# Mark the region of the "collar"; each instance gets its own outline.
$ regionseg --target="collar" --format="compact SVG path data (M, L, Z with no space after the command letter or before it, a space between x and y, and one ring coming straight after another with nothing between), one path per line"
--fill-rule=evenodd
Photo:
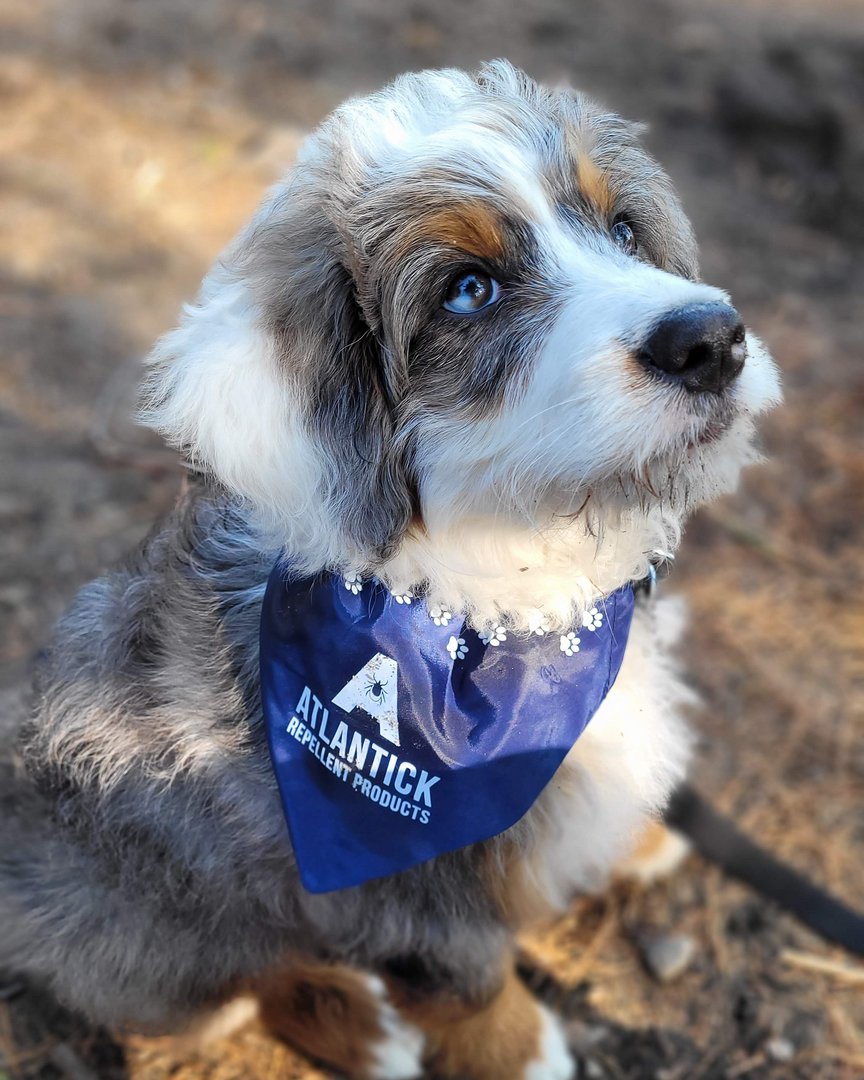
M518 636L502 625L477 633L461 616L409 594L395 595L379 582L327 574L299 579L278 563L269 580L262 609L260 648L262 701L273 765L301 879L310 892L326 892L389 875L507 830L529 810L604 700L620 669L632 617L635 591L629 585L609 595L583 616L581 624L564 633L537 631Z
M633 583L632 587L637 601L650 601L654 599L659 584L670 574L675 558L674 554L657 549L652 552L648 565L648 572L645 577Z

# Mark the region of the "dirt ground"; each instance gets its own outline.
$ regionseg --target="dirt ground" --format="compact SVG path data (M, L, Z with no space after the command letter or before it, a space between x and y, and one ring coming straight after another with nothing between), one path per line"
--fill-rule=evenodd
M651 127L647 141L675 177L701 238L705 278L729 288L748 322L766 339L784 369L787 402L764 426L768 464L748 475L740 495L701 513L690 526L669 590L686 594L694 616L685 651L694 684L702 695L697 780L702 789L765 844L855 905L864 903L864 356L864 12L858 0L731 0L723 5L672 0L526 0L521 4L447 0L3 0L0 81L0 321L0 609L1 690L11 702L52 622L78 587L134 544L175 498L181 473L174 458L128 420L140 358L293 152L300 133L349 93L372 88L401 70L507 56L539 77L574 82ZM850 1080L864 1076L864 965L832 975L803 968L789 949L848 965L851 961L694 856L670 882L642 889L628 886L578 904L569 916L525 945L533 967L553 977L543 987L570 1016L584 1077L670 1080ZM164 1042L95 1032L11 975L0 980L0 1079L211 1080L321 1077L256 1029L195 1054ZM637 943L651 932L686 932L696 940L695 957L678 981L659 986L643 968Z

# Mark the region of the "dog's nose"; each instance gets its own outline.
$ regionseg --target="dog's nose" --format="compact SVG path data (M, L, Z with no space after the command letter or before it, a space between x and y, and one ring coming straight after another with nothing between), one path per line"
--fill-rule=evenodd
M650 370L655 369L673 378L691 392L723 392L743 370L746 357L745 329L736 309L720 301L686 306L667 313L653 329L639 352L639 360Z

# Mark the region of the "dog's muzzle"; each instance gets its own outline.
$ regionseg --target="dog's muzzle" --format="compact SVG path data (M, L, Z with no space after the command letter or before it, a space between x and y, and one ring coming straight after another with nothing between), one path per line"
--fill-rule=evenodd
M654 327L638 353L638 359L651 372L675 383L692 393L705 392L721 393L729 387L742 371L746 357L745 328L737 311L721 301L687 306L666 313Z

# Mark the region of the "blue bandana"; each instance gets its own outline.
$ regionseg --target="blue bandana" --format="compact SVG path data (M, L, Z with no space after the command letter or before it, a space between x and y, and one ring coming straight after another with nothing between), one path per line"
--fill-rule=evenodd
M262 699L272 759L302 881L310 892L327 892L385 876L505 831L528 811L604 700L620 668L632 618L633 589L629 586L616 591L585 615L579 628L560 635L538 626L530 636L517 636L502 625L481 634L467 627L461 617L409 594L394 595L380 583L328 574L296 581L279 564L271 574L263 604L260 641Z

